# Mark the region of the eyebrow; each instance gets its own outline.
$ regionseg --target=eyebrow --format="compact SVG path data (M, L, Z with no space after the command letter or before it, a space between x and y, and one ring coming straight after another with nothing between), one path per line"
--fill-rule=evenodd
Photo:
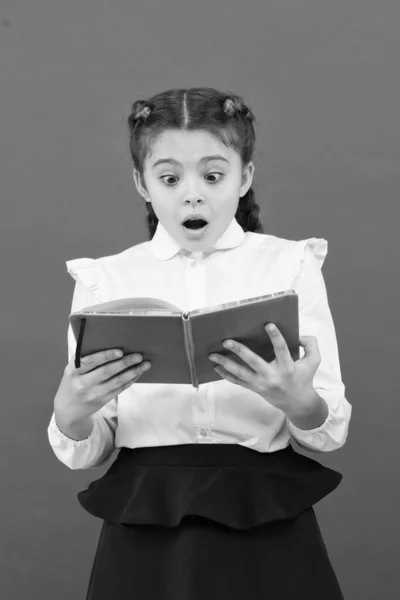
M201 159L200 159L199 163L204 163L213 160L221 160L227 162L229 165L229 161L224 157L220 155L213 155L211 156L206 156ZM170 163L182 166L180 162L175 160L176 159L168 158L163 158L158 160L153 164L153 168L162 163Z

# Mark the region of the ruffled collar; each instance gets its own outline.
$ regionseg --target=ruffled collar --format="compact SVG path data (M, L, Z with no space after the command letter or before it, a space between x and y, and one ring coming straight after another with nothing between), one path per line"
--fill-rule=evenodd
M151 249L155 257L160 260L166 260L171 258L180 252L187 255L187 251L181 248L177 242L173 239L159 221L157 225L156 231L150 243L151 245ZM225 231L215 243L212 248L214 250L234 248L242 244L245 238L245 233L243 229L238 223L234 217Z

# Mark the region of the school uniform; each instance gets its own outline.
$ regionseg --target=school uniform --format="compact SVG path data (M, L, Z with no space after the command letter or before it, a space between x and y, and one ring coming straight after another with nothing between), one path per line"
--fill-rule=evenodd
M312 506L337 488L343 475L294 450L292 443L316 455L343 447L346 440L352 410L342 381L336 336L321 268L327 254L327 241L316 237L297 241L242 230L235 218L209 252L190 253L181 249L160 223L152 240L130 247L120 253L95 259L81 258L65 262L75 282L71 313L89 305L125 297L157 297L190 310L294 288L299 296L299 334L317 337L321 360L312 385L327 403L330 411L323 425L311 430L300 430L279 410L253 392L223 379L200 385L198 391L190 385L135 383L93 415L93 429L88 439L74 441L58 429L53 412L48 429L49 442L59 460L74 470L103 466L116 457L105 473L77 495L83 509L103 522L85 600L127 599L154 600L278 599L337 600L344 599ZM68 324L68 360L75 354L76 341Z

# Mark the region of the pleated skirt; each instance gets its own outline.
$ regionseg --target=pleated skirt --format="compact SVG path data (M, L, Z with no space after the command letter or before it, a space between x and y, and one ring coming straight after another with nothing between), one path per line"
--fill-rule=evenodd
M103 521L87 589L86 600L243 600L303 600L343 600L343 596L312 506L335 489L343 478L341 474L294 450L291 445L273 453L262 453L237 444L189 444L181 445L128 449L122 447L115 461L104 475L78 494L79 503L90 514Z

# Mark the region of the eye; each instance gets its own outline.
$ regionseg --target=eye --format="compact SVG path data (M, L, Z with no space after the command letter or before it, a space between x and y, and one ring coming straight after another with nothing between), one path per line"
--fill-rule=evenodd
M224 178L224 174L219 172L211 172L213 173L209 173L205 176L207 177L211 176L213 177L217 175L221 175L221 178L219 179L215 182L209 182L212 183L216 183L221 180L223 176Z
M224 178L224 174L219 172L214 172L206 174L206 177L212 176L213 177L217 175L221 175L221 178L216 181L209 181L209 183L213 184L218 183L223 176ZM172 178L173 179L177 179L177 177L173 175L165 175L160 177L160 178L164 183L164 179L168 179ZM167 183L166 185L170 187L173 187Z

